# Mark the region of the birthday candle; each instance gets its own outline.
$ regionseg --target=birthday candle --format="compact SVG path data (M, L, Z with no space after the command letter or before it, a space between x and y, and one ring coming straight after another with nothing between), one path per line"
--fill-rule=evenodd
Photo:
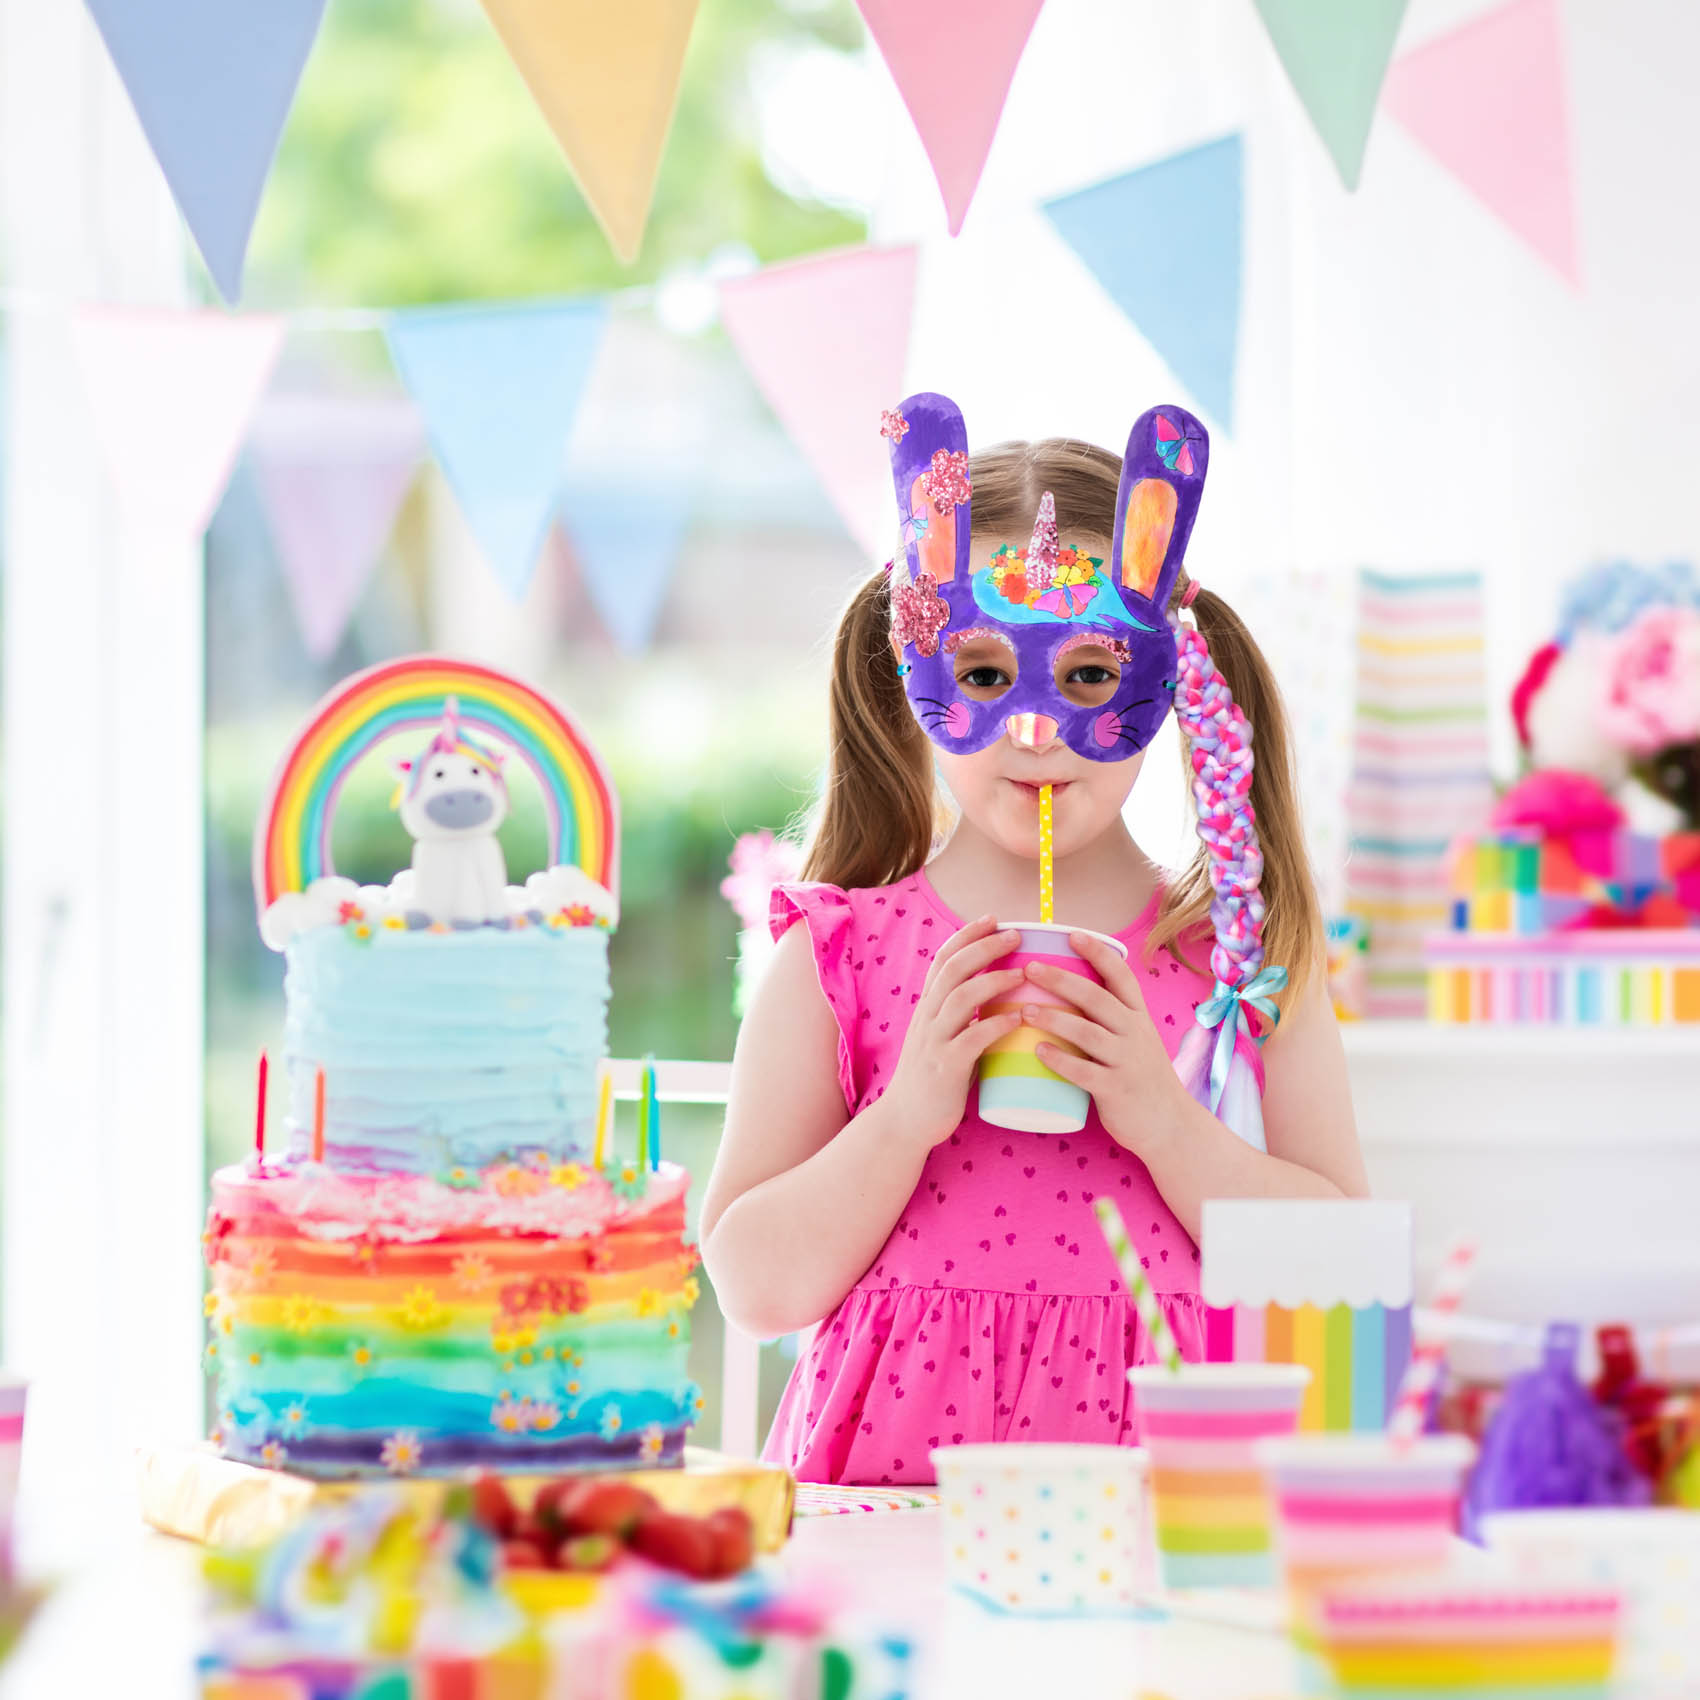
M1039 829L1040 921L1048 923L1054 920L1053 862L1053 805L1051 784L1045 783L1039 787Z
M651 1056L646 1056L641 1076L639 1117L638 1122L637 1166L641 1171L647 1164L651 1117L655 1088L653 1060Z
M324 1157L326 1073L322 1066L315 1071L314 1115L312 1138L312 1157L314 1162L322 1164Z
M611 1109L611 1075L605 1065L601 1075L595 1137L592 1160L594 1168L600 1170L603 1166Z
M1183 1361L1178 1346L1138 1258L1129 1242L1120 1212L1111 1199L1101 1196L1093 1200L1093 1209L1122 1279L1134 1300L1140 1318L1150 1338L1158 1359L1173 1373L1179 1372Z
M267 1102L268 1062L267 1054L263 1048L259 1055L255 1131L255 1152L257 1161L263 1164L265 1151L265 1133Z
M649 1115L649 1158L652 1171L659 1171L661 1157L659 1095L654 1083L652 1070L652 1084Z

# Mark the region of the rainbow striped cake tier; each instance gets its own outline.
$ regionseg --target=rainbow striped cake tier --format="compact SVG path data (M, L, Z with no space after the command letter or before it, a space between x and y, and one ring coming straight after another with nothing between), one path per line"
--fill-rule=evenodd
M1483 1581L1444 1582L1417 1580L1355 1585L1324 1594L1318 1624L1321 1651L1341 1695L1352 1700L1501 1700L1594 1700L1607 1694L1612 1676L1621 1601L1616 1593Z
M210 1269L208 1366L217 1381L218 1442L227 1457L321 1474L447 1472L474 1465L554 1472L676 1462L700 1400L687 1375L689 1311L697 1293L695 1248L684 1241L686 1174L670 1163L651 1173L631 1163L599 1173L583 1162L532 1156L449 1177L347 1172L305 1159L225 1168L215 1173L204 1247Z

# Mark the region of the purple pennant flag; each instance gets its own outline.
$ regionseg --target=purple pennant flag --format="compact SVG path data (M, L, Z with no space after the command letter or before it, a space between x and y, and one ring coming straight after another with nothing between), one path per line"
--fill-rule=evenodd
M255 422L248 450L305 647L315 662L328 658L338 645L425 452L424 427L415 409L403 398L295 395L269 402Z
M151 147L220 293L230 302L239 297L249 233L296 88L321 21L324 0L87 0Z

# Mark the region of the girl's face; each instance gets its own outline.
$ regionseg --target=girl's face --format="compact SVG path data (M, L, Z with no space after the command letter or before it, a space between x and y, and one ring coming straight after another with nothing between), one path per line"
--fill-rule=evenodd
M936 748L937 765L966 820L1009 853L1038 858L1039 785L1052 785L1054 855L1060 859L1090 843L1117 821L1144 762L1143 748L1123 761L1093 761L1081 757L1053 735L1043 741L1018 743L1008 735L969 755ZM993 704L1015 684L1018 664L1013 648L989 630L962 644L950 658L959 692L968 700ZM1097 707L1109 702L1119 685L1122 665L1107 646L1087 641L1069 648L1054 664L1053 687L1059 696L1080 707ZM978 571L1006 539L974 537L972 565Z

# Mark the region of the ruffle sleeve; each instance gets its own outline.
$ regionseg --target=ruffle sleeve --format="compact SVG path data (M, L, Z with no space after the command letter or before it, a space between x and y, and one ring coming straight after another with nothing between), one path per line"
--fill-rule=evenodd
M775 885L770 898L769 928L775 943L800 918L808 930L819 984L838 1026L838 1077L848 1111L855 1113L861 1096L857 1041L859 1002L854 973L853 914L849 895L840 887L818 881Z

